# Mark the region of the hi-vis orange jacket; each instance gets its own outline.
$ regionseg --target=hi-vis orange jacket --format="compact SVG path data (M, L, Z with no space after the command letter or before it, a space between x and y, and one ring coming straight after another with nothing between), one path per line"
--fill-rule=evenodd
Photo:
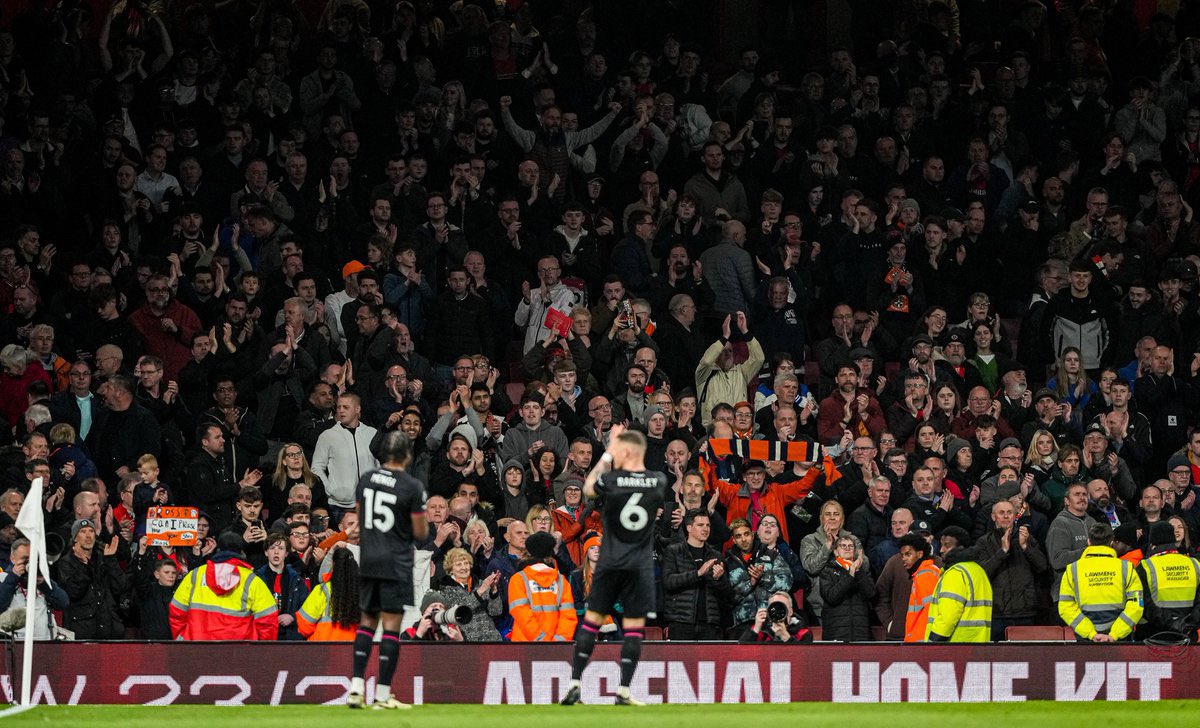
M328 578L312 591L296 614L296 629L309 641L353 641L357 630L357 623L349 627L340 627L333 621L331 611L331 589Z
M786 541L788 537L786 511L791 504L806 498L821 476L825 477L825 484L830 485L841 477L830 458L825 457L823 462L810 468L804 476L790 482L766 484L758 497L759 505L762 511L775 516L780 526L781 538ZM706 490L710 493L715 489L719 491L719 502L726 507L728 524L735 520L744 518L754 525L758 521L750 515L754 500L746 486L717 478L715 469L705 459L700 458L700 469L707 485Z
M541 564L532 564L510 578L508 588L509 610L513 620L511 638L512 642L535 641L573 641L578 618L570 585L557 569Z
M929 611L940 576L941 570L929 557L921 562L912 576L912 583L906 620L905 642L924 642L926 639Z
M172 634L176 640L276 640L278 633L278 608L274 597L264 581L255 575L248 564L225 553L188 573L177 587L169 609Z

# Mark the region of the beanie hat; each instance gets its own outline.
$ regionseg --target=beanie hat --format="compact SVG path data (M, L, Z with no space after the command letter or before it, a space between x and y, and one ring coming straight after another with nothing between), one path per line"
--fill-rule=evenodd
M89 519L78 519L72 524L71 531L71 542L73 545L79 532L84 528L91 528L95 531L96 529L94 523Z

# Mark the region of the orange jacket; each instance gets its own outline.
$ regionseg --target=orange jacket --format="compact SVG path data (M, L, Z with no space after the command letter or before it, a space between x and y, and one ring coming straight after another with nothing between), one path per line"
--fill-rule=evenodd
M1118 558L1130 562L1135 568L1143 560L1144 556L1142 549L1135 549Z
M925 642L929 609L942 570L929 558L921 562L913 575L906 620L905 642Z
M509 611L513 621L511 642L537 641L573 641L578 618L575 608L573 593L568 582L557 569L541 564L534 564L513 575L509 580L508 591Z
M778 519L783 541L788 539L786 510L790 504L805 498L812 489L819 476L826 475L826 484L831 484L841 476L827 456L822 467L814 465L802 478L790 482L767 484L759 499L761 508ZM726 507L728 524L742 517L753 522L749 517L752 502L748 491L743 485L714 478L715 469L702 457L700 467L710 491L715 488L720 492L719 501Z
M603 529L601 515L594 511L581 523L573 518L562 506L551 511L555 530L561 532L563 541L575 565L582 565L584 557L583 538L586 533L590 531L601 533Z
M332 619L330 599L330 585L328 578L309 594L302 606L296 613L296 629L309 641L354 641L358 624L348 627L340 627Z

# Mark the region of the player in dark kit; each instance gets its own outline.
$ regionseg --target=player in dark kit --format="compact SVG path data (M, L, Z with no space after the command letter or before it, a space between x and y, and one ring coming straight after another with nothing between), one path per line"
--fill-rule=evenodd
M385 435L380 447L381 466L363 475L357 485L356 499L360 525L360 597L361 619L354 641L352 682L347 704L352 708L362 708L364 704L364 677L377 624L382 621L383 633L379 651L379 671L374 709L410 708L391 695L391 684L398 661L400 643L399 634L405 605L413 603L413 541L426 538L428 529L424 513L425 486L404 471L412 459L412 445L408 437L399 431Z
M660 508L664 506L669 481L662 472L645 470L644 458L647 442L642 434L617 425L612 427L609 447L585 481L584 490L587 497L604 496L603 515L604 535L585 614L578 627L571 682L561 704L572 705L580 701L582 674L592 654L602 624L618 601L623 605L622 627L624 635L620 661L621 676L616 701L617 705L643 705L630 696L629 687L639 660L644 633L645 617L654 607L656 595L653 566L654 523Z

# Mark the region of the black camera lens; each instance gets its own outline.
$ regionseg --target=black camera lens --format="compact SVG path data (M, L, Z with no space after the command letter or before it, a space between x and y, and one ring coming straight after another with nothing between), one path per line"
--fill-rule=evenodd
M786 605L779 601L768 603L767 610L768 619L772 622L781 622L787 619L788 613Z

